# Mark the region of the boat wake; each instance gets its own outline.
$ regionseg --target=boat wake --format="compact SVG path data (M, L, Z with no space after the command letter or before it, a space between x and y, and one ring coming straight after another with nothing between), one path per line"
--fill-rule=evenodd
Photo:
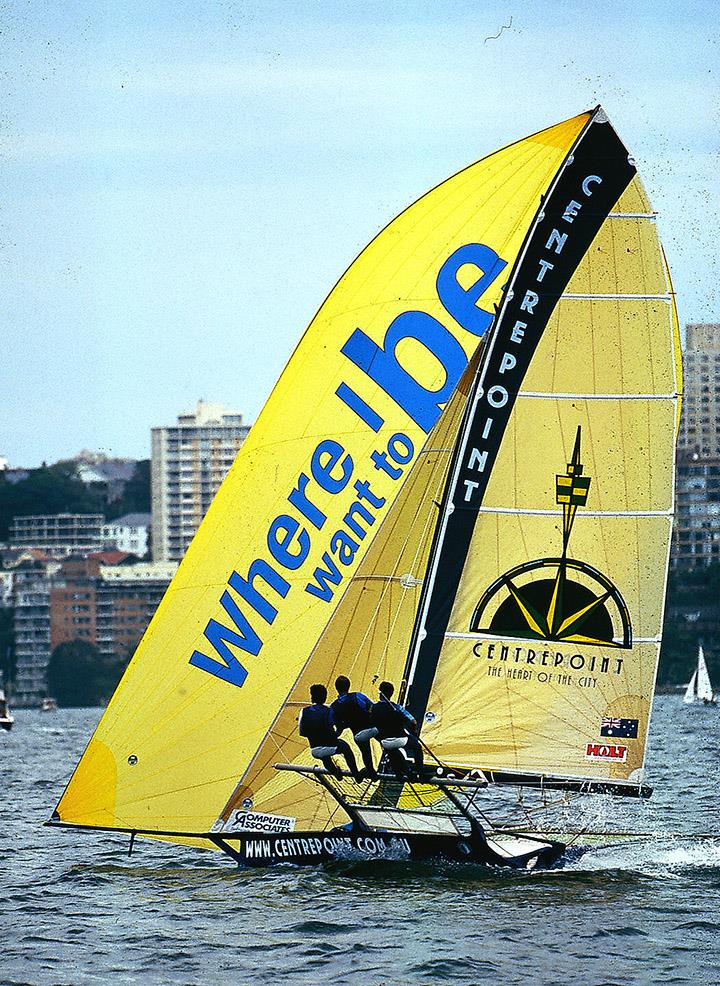
M565 871L584 872L609 871L629 871L653 876L678 874L685 870L708 869L720 869L720 837L665 836L659 835L624 842L610 846L582 847L569 851L570 856L561 868Z

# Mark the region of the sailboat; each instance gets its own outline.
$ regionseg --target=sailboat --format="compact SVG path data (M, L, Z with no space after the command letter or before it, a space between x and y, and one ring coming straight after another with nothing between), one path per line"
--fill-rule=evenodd
M712 687L702 645L698 649L697 666L693 673L684 695L683 700L685 704L703 703L708 704L716 704L717 699Z
M4 689L0 686L0 729L7 731L11 729L14 723L14 718L9 709L8 703Z
M681 371L678 327L671 284L652 211L635 165L600 106L496 151L433 188L383 229L340 278L306 331L211 506L49 821L54 826L128 833L222 851L244 866L331 859L453 859L520 867L553 865L581 833L534 822L534 811L597 792L630 799L650 796L642 773L659 649L672 518L674 453ZM339 673L373 698L382 678L394 682L428 752L423 776L400 780L381 763L377 781L327 773L298 734L298 717L313 682L331 684Z

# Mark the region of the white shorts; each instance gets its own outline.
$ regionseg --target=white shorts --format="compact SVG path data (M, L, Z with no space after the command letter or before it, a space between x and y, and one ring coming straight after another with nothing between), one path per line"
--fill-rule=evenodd
M337 746L318 746L310 748L313 756L318 759L322 759L333 756L337 753Z
M359 743L364 743L378 736L378 731L376 727L370 727L365 729L361 730L354 734L354 740Z
M383 749L388 750L395 750L404 748L408 741L407 737L389 737L391 738L382 739L381 742Z

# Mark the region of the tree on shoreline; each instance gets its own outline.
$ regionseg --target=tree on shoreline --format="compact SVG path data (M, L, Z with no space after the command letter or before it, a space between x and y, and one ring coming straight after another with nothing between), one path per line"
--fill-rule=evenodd
M150 459L136 462L133 474L112 497L108 488L100 484L87 484L78 477L78 461L68 460L30 470L26 478L16 482L9 482L0 471L0 541L7 540L12 522L15 516L50 515L61 513L82 514L91 513L102 514L108 519L114 519L127 513L150 512Z
M78 707L97 706L107 700L114 690L127 664L127 659L104 657L96 646L92 642L74 639L57 645L51 655L47 673L49 694L56 699L60 707Z
M717 628L720 623L720 563L692 570L671 570L669 578L658 680L659 685L679 685L687 682L696 665L698 646L701 642L705 649L711 679L717 688L720 683L720 653L716 642Z

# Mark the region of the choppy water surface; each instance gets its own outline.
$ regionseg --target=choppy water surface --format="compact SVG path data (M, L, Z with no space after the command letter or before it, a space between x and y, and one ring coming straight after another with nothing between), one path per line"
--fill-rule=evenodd
M0 982L4 984L176 983L185 984L421 984L580 983L584 985L720 983L720 838L689 838L694 834L720 832L719 808L720 709L683 707L680 697L662 696L656 702L649 775L657 793L644 806L596 797L588 810L625 827L660 833L653 841L592 851L560 870L524 874L477 867L339 863L327 868L239 871L225 857L138 840L132 858L127 858L127 839L42 828L99 715L98 710L64 710L51 714L19 710L12 734L0 734ZM687 838L662 837L669 832L686 832Z

